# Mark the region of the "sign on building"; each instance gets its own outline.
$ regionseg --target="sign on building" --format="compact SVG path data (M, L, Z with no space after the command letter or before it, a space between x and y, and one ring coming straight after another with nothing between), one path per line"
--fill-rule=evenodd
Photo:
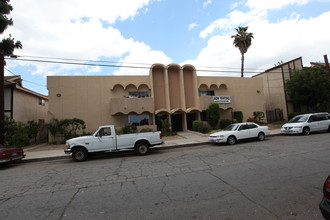
M229 96L213 96L213 101L216 103L222 104L226 104L231 103L231 97Z

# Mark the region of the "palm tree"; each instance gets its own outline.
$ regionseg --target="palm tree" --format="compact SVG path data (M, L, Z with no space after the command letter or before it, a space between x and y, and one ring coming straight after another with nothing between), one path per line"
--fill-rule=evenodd
M235 39L234 40L233 42L234 46L239 48L241 55L241 77L244 77L244 73L243 75L244 69L244 55L247 51L250 46L251 46L251 42L253 37L253 33L248 33L247 31L248 27L239 27L237 28L236 29L237 33L238 34L230 36Z

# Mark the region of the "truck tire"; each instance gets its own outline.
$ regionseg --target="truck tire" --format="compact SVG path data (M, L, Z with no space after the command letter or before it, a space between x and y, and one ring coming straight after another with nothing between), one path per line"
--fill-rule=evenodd
M80 148L75 149L72 154L72 159L77 162L80 162L86 160L88 156L88 152L83 148L79 147Z
M146 155L149 151L149 143L145 142L141 142L137 143L137 144L135 148L135 152L140 155Z

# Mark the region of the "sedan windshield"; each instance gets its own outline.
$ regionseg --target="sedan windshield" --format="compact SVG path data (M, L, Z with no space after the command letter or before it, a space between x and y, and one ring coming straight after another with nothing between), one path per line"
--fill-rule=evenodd
M232 124L228 126L223 130L226 131L233 131L237 130L237 129L239 125L237 124Z
M304 115L300 115L293 117L290 121L289 119L289 123L293 123L306 122L308 118L308 116Z

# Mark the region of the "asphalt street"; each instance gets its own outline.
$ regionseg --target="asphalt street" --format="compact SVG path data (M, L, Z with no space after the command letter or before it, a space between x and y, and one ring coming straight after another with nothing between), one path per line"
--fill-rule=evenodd
M98 157L79 163L66 159L29 163L16 163L0 169L0 220L41 219L61 220L70 219L192 219L254 219L258 220L273 219L322 219L318 206L322 196L322 184L330 172L330 133L319 133L306 136L272 136L263 141L246 141L233 146L223 145L207 145L165 150L153 150L148 156L137 156L131 153L112 154Z

